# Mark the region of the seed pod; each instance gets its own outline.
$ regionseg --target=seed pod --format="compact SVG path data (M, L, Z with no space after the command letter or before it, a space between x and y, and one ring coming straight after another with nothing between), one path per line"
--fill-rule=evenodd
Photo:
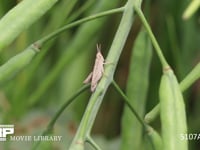
M29 47L25 50L17 55L13 57L7 62L1 66L0 67L0 85L6 81L11 78L24 68L24 67L28 65L37 52L37 47L36 47L32 45L32 46Z
M1 35L0 42L0 51L6 46L10 44L21 32L27 28L33 23L37 20L44 14L46 13L46 11L50 9L58 0L24 0L21 2L9 11L6 15L1 18L0 23L0 31Z
M173 72L168 66L164 71L164 73L161 79L161 82L159 91L161 110L160 110L162 129L162 134L164 150L187 150L187 140L183 141L180 139L180 135L183 134L187 133L186 115L185 111L185 107L183 97L178 83L176 77Z
M146 104L146 98L148 89L149 77L149 72L152 55L152 52L150 40L147 35L145 31L142 29L138 35L133 48L132 50L130 66L128 79L127 82L127 97L129 98L129 102L135 109L141 118L145 117L144 116ZM122 140L121 149L124 150L142 149L143 143L143 128L135 116L133 116L131 110L126 106L125 105L122 120Z

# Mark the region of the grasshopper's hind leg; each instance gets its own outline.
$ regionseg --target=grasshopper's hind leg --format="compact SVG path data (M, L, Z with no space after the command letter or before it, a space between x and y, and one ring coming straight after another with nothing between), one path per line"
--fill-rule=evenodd
M90 83L92 79L93 72L91 72L83 82L85 84Z

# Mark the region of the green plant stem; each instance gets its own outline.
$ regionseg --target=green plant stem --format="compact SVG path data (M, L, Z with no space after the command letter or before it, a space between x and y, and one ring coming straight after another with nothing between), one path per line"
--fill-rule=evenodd
M149 124L154 121L160 112L160 103L159 103L155 106L154 107L154 108L146 114L144 119L147 124Z
M89 135L86 140L86 142L88 142L91 146L97 150L101 150L101 149L96 143Z
M163 68L165 68L169 66L165 58L159 45L148 23L149 22L147 22L145 17L142 11L141 12L141 8L137 7L135 7L135 10L140 18L143 24L146 29L149 36L151 40L157 54L161 62Z
M112 62L112 64L106 65L104 71L106 75L105 77L104 75L98 84L96 89L93 94L92 94L87 107L80 124L77 132L71 144L69 149L71 150L78 149L76 150L83 149L84 149L84 145L83 145L86 140L87 135L90 135L91 129L102 101L106 91L108 87L111 83L113 78L113 75L115 70L121 53L126 40L131 28L133 21L133 17L134 13L133 12L133 8L134 0L130 0L125 4L123 15L119 26L112 44L107 57L107 62Z
M183 92L189 88L192 84L200 78L200 62L191 70L193 71L189 71L191 72L181 81L180 86L180 87Z
M169 43L170 47L169 48L171 52L173 60L175 65L174 68L176 68L176 74L178 77L182 77L183 73L183 71L185 68L184 64L183 66L182 63L181 54L180 47L179 47L177 39L178 39L177 34L177 32L173 16L169 15L166 19L166 23L167 31L169 38Z
M113 79L112 83L116 90L122 97L125 103L131 111L135 116L140 123L144 128L145 129L147 129L147 125L146 124L143 120L135 110L131 104L130 103L127 96L125 95L115 81Z
M77 97L87 89L88 89L90 85L88 84L86 85L84 85L73 95L64 103L55 115L50 122L47 128L48 131L52 129L55 123L59 117L66 108L66 106L67 108L70 103L71 105L71 101L72 103L75 99Z
M121 7L119 8L118 8L106 11L92 15L79 20L66 25L59 29L54 32L53 32L50 34L41 39L36 42L37 44L37 45L41 46L47 42L48 41L56 37L60 34L64 32L66 30L73 27L88 21L92 20L105 16L112 14L123 12L124 8L125 7Z
M114 80L113 79L112 83L114 86L116 90L122 97L125 103L131 111L135 116L139 122L143 127L145 132L148 136L148 139L152 145L152 148L156 150L157 150L155 145L156 145L160 144L161 138L160 138L158 133L150 126L143 121L143 120L135 110L131 104L130 105L130 100L128 98L123 92ZM155 134L153 135L152 136L152 131Z
M44 136L48 134L52 131L55 124L57 120L63 112L76 98L87 89L91 86L88 83L87 85L83 85L80 89L69 98L66 101L60 108L57 112L53 117L49 123L46 129L46 131L45 129L42 133L42 136ZM36 150L38 147L41 141L39 141L34 145L33 150Z

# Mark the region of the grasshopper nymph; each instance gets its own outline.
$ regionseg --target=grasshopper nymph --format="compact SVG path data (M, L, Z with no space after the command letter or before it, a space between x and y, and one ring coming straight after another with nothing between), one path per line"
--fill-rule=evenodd
M101 53L101 46L97 44L97 52L95 62L93 69L93 70L83 82L83 83L87 84L85 83L90 83L91 81L91 92L94 92L98 83L98 82L101 78L104 72L104 58Z

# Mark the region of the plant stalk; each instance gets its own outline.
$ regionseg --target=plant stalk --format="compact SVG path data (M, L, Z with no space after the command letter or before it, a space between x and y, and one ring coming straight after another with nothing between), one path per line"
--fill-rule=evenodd
M69 149L71 150L78 149L84 149L84 142L85 142L88 135L90 135L91 129L102 101L106 91L107 91L108 86L111 84L113 77L114 72L116 68L117 64L118 61L124 45L131 28L133 21L133 17L134 13L133 12L133 8L134 0L130 0L125 4L123 15L121 21L109 52L107 58L107 62L112 62L112 64L107 64L104 71L106 75L107 76L103 76L98 85L96 89L92 95L89 102L77 132L71 144Z
M66 108L82 93L87 89L89 88L89 84L82 86L78 91L69 98L66 101L60 108L57 112L53 117L47 126L46 130L43 131L41 135L44 136L48 134L52 131L57 120L61 115ZM32 150L36 150L38 148L41 141L39 141L34 145Z
M142 11L141 12L141 8L137 7L135 7L135 10L140 18L143 24L146 29L149 36L151 40L157 54L161 62L163 68L167 68L169 66L165 58L159 45L149 25Z
M41 39L36 42L37 44L37 45L41 46L48 41L55 38L60 34L66 30L73 27L83 23L86 22L99 18L105 16L112 14L123 12L124 8L125 7L122 7L118 8L106 11L92 15L79 20L66 25L59 29L55 31Z

